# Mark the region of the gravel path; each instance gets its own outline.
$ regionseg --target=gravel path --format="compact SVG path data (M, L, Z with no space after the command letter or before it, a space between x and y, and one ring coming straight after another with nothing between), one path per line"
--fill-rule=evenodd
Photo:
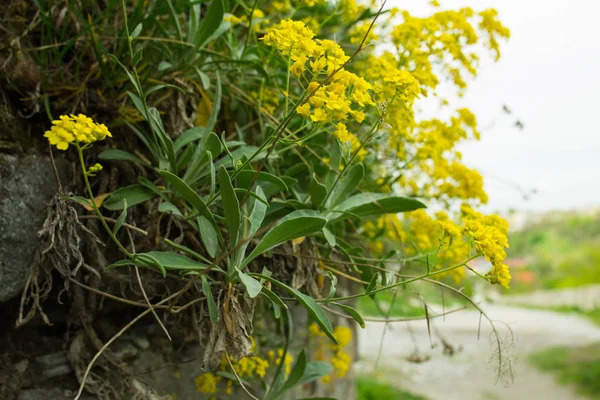
M366 373L373 372L408 390L425 396L432 400L493 400L497 399L558 400L571 400L583 398L575 392L574 387L557 385L552 375L539 373L527 360L528 354L553 345L583 345L600 340L600 328L580 316L491 304L482 307L489 317L496 321L496 327L504 341L504 360L510 360L514 377L513 383L504 363L502 378L495 384L498 371L498 358L495 352L497 347L493 342L489 323L484 318L481 323L480 339L478 339L479 312L471 310L466 310L431 320L431 330L434 349L431 348L426 321L418 321L389 324L382 345L381 359L375 369L375 364L380 347L384 324L378 323L367 323L367 327L359 333L359 353L362 359L356 366ZM419 350L419 356L430 357L428 361L417 363L407 361L407 357L415 352L415 348ZM453 356L443 355L443 345L439 335L457 351ZM510 329L514 335L514 340L510 340Z

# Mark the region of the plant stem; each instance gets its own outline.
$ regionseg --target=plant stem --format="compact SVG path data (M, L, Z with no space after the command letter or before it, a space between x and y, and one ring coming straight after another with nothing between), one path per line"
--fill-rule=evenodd
M76 145L85 183L92 207L97 215L99 219L111 238L122 252L129 258L133 258L134 255L130 252L122 245L108 225L102 214L99 209L94 200L94 195L89 182L88 173L86 168L84 159L83 154L83 150L78 142Z

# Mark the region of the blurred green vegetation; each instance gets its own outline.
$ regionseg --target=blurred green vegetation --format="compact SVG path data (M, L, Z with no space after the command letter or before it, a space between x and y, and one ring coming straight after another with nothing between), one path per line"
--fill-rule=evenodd
M425 317L425 308L424 301L428 304L434 305L434 310L441 313L442 308L447 311L467 305L467 301L461 296L445 288L443 296L440 287L427 282L419 282L409 286L411 290L400 290L396 292L396 298L394 301L394 293L390 292L380 292L372 297L364 296L359 298L357 304L358 309L362 315L379 318L384 318L388 316L388 312L390 318L408 317ZM471 280L462 281L464 294L471 295L472 291L472 284ZM430 317L436 315L430 308L429 313Z
M519 258L526 260L527 267L512 270L514 279L511 285L510 293L520 293L537 289L545 289L575 287L595 283L600 283L600 212L593 215L584 215L563 213L548 216L518 232L513 232L509 234L510 247L507 254L512 259ZM530 273L534 276L531 282L519 279L519 275Z
M600 395L600 343L576 348L559 347L555 347L541 351L530 356L530 362L536 366L540 370L557 374L559 382L565 384L575 384L581 393L597 399Z
M356 382L357 384L358 400L377 400L381 399L392 400L428 400L425 398L394 387L389 384L379 381L374 376L363 376L357 378Z

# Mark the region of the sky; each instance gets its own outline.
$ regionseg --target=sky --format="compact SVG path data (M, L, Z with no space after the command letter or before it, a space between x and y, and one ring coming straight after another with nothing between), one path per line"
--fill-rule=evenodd
M466 6L479 10L489 7L496 7L503 23L511 29L511 39L501 47L503 57L495 64L490 57L482 61L479 75L469 84L469 88L456 108L466 106L476 114L482 131L482 140L461 145L464 164L479 170L484 177L486 190L490 198L486 211L506 211L510 209L539 212L600 207L600 0L439 0L443 8L458 8ZM432 12L426 0L390 0L388 5L406 9L418 16ZM517 118L525 125L523 130L516 129L513 124ZM501 110L505 103L513 113L509 116ZM441 97L449 97L452 92L445 93L441 90ZM525 200L523 193L529 194Z

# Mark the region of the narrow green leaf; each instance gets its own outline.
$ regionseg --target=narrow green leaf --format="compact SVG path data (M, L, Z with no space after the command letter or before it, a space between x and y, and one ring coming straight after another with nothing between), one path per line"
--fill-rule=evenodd
M334 248L336 245L336 238L334 234L328 229L325 226L322 231L326 240L330 246L330 247Z
M172 185L173 189L187 201L215 227L216 225L212 214L200 196L178 176L168 171L160 171L160 174Z
M210 263L210 261L203 256L188 247L170 240L171 239L165 238L165 242L176 249L188 254L203 261L203 262ZM223 272L223 270L219 267L215 265L212 265L212 270L217 270L215 271Z
M326 298L326 299L330 299L331 298L335 295L336 291L337 282L337 278L334 274L329 271L327 271L327 273L330 279L331 279L329 292L327 297Z
M257 246L245 260L242 266L246 265L259 255L286 241L313 234L323 228L327 222L327 219L317 212L309 210L299 210L291 213L283 218L272 228L268 231Z
M219 318L219 312L216 305L208 280L205 274L201 275L202 285L202 293L206 296L209 313L210 320L213 326L216 326Z
M216 190L216 173L213 160L212 154L211 152L207 150L206 155L208 160L209 168L209 175L210 183L209 196L213 196Z
M313 208L318 209L322 204L324 200L327 195L327 189L325 185L319 182L314 172L309 186L309 193L311 197L311 201Z
M111 149L103 152L98 155L98 158L102 160L130 161L142 165L148 165L138 157L128 152L121 150L115 149Z
M193 127L182 132L180 136L176 140L174 145L176 154L179 154L182 149L188 144L200 139L205 135L205 127Z
M141 175L138 179L138 180L140 184L153 192L158 196L162 198L164 199L162 200L168 201L168 199L165 195L162 190L158 188L155 184L145 177Z
M208 253L210 257L214 259L219 249L219 243L216 229L213 224L208 221L208 219L201 215L197 219L198 226L199 230L200 238Z
M342 202L336 209L342 211L349 212L359 216L378 215L403 212L411 211L425 207L425 205L416 199L394 195L375 193L362 193L353 196ZM338 216L338 218L342 217L343 215Z
M364 177L365 171L362 164L356 164L348 169L343 177L333 189L327 205L328 208L333 208L342 201L348 198L355 190Z
M209 268L209 265L191 259L178 253L167 251L151 251L149 252L136 254L136 257L143 255L150 257L158 263L168 270L192 270L201 271Z
M124 222L127 216L127 198L123 200L124 205L123 210L117 220L113 228L113 235L116 235L119 230Z
M358 311L351 307L340 303L334 302L329 303L332 304L341 308L357 322L361 328L365 329L365 322L361 315L358 312Z
M158 211L162 213L170 213L178 216L183 218L183 214L181 212L176 206L169 202L162 202L158 207Z
M246 233L246 237L250 237L256 233L260 227L264 219L266 213L267 207L263 202L259 201L255 201L253 205L252 210L249 217L251 223L251 227ZM265 200L263 190L259 187L257 187L255 192L257 196Z
M333 333L333 329L330 321L322 307L310 297L287 285L271 277L261 274L251 274L254 276L258 276L265 279L290 292L307 310L324 332L335 344L339 344Z
M236 177L239 187L249 189L257 173L256 171L252 170L242 170L237 173ZM259 172L258 174L257 181L269 182L274 184L282 190L287 191L289 189L285 182L280 178L276 176L266 172Z
M245 272L238 271L238 275L242 283L246 288L249 298L253 298L259 295L263 287L258 280L249 275L244 273Z
M307 363L304 374L298 383L298 385L301 385L312 382L326 375L330 374L334 370L331 364L327 362L314 361ZM325 398L312 398L315 399L326 399L335 400L337 399Z
M224 211L225 219L229 232L230 247L233 248L237 243L239 239L239 229L241 221L240 205L232 185L229 175L224 166L221 166L218 172L218 176L220 188L223 209Z
M365 291L365 294L368 295L377 287L378 279L379 275L378 274L374 274L371 279Z
M307 364L306 355L303 349L299 355L296 362L293 367L285 383L281 389L278 394L280 396L287 391L291 389L299 383L303 376L304 376Z
M134 39L138 37L142 30L143 25L141 24L143 23L139 23L135 28L131 34L131 38Z
M134 260L137 266L140 261L145 267L152 268L158 270L165 279L167 274L165 266L152 256L145 253L136 254Z
M156 196L152 191L141 185L137 184L118 189L112 193L110 198L103 203L104 208L114 211L124 209L124 203L125 199L128 207L136 205L153 198Z
M198 33L195 39L195 51L196 51L204 46L208 39L219 27L223 19L224 13L222 0L212 0L207 10L203 20L200 23L198 29Z

